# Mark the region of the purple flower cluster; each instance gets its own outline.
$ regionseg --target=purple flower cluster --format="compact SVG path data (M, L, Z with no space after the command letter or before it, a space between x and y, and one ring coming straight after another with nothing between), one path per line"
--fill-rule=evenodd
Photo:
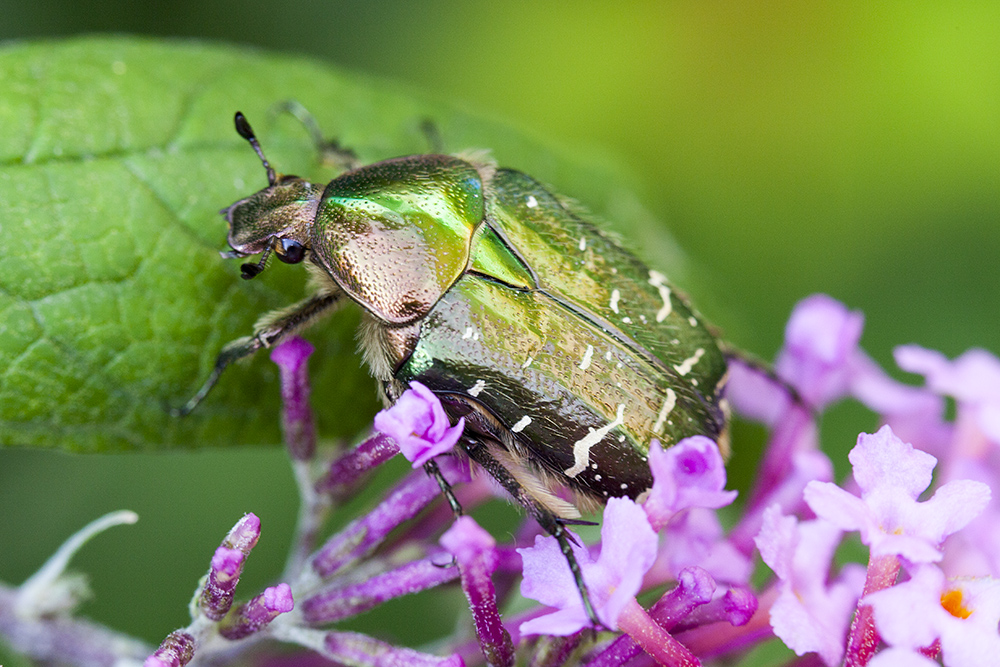
M687 667L734 659L763 641L780 641L798 656L788 664L863 667L942 665L960 667L999 664L1000 649L1000 529L1000 507L989 490L1000 487L1000 359L979 349L952 361L934 351L908 345L895 350L899 368L924 377L922 387L892 380L859 346L864 318L829 297L819 295L803 300L793 312L773 373L747 362L733 361L726 398L739 416L765 424L769 436L756 476L735 507L718 443L698 435L665 448L653 440L648 457L654 483L637 501L613 497L604 507L600 538L592 544L573 532L569 541L600 625L594 629L560 544L528 520L518 535L499 542L466 514L499 493L487 474L472 475L466 459L455 451L465 424L451 424L435 394L417 382L375 420L377 434L327 460L316 445L305 362L312 348L300 340L286 342L271 356L282 369L283 427L304 503L283 582L242 604L233 599L247 556L260 535L260 523L252 513L241 519L218 548L192 606L192 624L171 634L145 661L150 667L179 667L192 659L222 663L267 639L300 645L335 663L364 667L538 664L607 667L656 664ZM372 636L338 629L334 625L392 599L445 584L460 584L471 609L471 624L431 652L398 646ZM821 449L818 420L829 406L844 399L859 401L878 416L879 427L859 436L848 457L854 474L836 485L831 461ZM317 538L331 509L364 483L368 473L400 452L415 469L389 488L379 503L322 542ZM0 586L0 635L25 635L6 608L52 607L54 574L11 590ZM838 549L852 541L867 547L867 563L841 562ZM112 641L74 624L72 634L108 649ZM453 507L441 501L441 488L451 488Z
M816 653L825 665L899 665L940 664L956 667L996 664L1000 639L998 628L1000 552L997 536L997 509L991 493L1000 475L998 411L1000 404L1000 360L978 349L951 362L938 353L913 346L900 347L895 354L901 369L924 375L926 386L917 388L893 382L858 346L862 318L826 296L814 296L800 303L789 322L784 349L777 364L777 373L817 414L807 416L793 400L776 401L781 410L767 413L739 376L753 371L740 367L730 395L738 411L743 403L772 428L771 448L780 448L786 461L820 457L814 419L831 402L853 396L879 415L884 425L874 434L861 434L849 457L853 478L841 488L819 474L810 480L769 451L761 467L768 482L754 490L762 520L755 540L764 561L776 575L769 615L774 634L798 654ZM850 562L833 572L833 554L847 533L856 533L869 552L867 568ZM954 399L957 413L954 422L945 417L945 398ZM755 510L752 502L740 522L746 522Z

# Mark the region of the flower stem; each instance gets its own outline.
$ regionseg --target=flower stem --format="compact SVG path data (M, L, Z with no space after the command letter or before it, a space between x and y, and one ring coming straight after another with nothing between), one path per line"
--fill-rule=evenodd
M879 643L880 639L875 625L872 606L862 603L864 596L889 587L895 583L900 567L899 558L893 555L870 557L863 593L850 629L844 665L846 667L863 667L867 665Z
M628 634L639 646L659 664L671 667L700 667L701 663L691 652L654 621L636 600L632 599L626 604L618 618L617 623L620 629Z

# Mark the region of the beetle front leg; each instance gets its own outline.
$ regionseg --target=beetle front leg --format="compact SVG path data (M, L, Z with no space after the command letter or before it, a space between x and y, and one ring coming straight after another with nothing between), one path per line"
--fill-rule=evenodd
M173 416L183 417L191 413L201 402L216 384L224 371L230 364L252 355L262 348L270 348L322 315L329 313L343 302L345 295L339 291L323 290L287 308L269 313L259 320L252 335L235 339L224 346L217 357L213 369L197 393L182 406L169 410Z

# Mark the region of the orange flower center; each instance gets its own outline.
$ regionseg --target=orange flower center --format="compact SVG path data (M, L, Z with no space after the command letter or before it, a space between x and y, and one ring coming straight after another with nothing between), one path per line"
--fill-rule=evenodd
M972 610L965 607L963 603L963 594L961 589L951 589L942 593L941 598L941 604L944 609L954 616L958 618L966 619L972 614Z

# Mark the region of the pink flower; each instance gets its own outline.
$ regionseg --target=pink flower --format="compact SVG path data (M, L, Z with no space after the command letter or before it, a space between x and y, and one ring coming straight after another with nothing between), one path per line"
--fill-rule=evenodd
M452 427L439 399L430 389L415 380L392 407L379 411L374 420L375 428L395 440L406 459L412 462L413 469L419 467L434 457L449 451L453 448L460 438L464 428L464 417L456 425Z
M503 625L497 604L496 592L491 577L497 567L499 558L495 539L475 522L471 516L461 516L440 538L441 545L454 556L461 574L462 587L469 602L481 648L489 665L512 665L514 661L514 647L510 636Z
M863 354L858 347L864 320L860 311L848 311L844 305L829 296L818 294L804 299L797 304L786 326L784 346L775 364L777 374L796 389L807 403L815 407L821 407L848 394L852 378L854 361L858 354Z
M943 662L946 667L970 667L995 665L1000 653L1000 634L997 627L1000 622L1000 582L989 577L947 580L942 571L932 564L916 567L910 580L866 596L864 602L872 606L878 632L887 643L898 648L914 650L931 645L936 640L940 639Z
M697 566L707 571L716 581L746 585L753 570L753 564L750 558L742 553L726 538L721 524L716 513L706 508L692 508L673 520L666 529L665 537L656 562L647 581L654 577L656 583L675 578L686 568Z
M658 530L665 526L676 513L691 507L699 507L715 509L728 505L735 499L737 491L723 491L726 481L725 466L717 444L706 436L693 436L682 440L664 451L657 439L652 441L649 453L649 463L654 479L653 487L643 506L654 529Z
M595 562L585 548L573 544L573 551L579 563L597 616L609 628L616 629L619 615L629 602L633 602L640 589L644 575L656 558L657 538L642 509L631 500L625 497L609 499L604 514L600 555ZM521 624L520 630L523 635L533 634L568 635L590 625L582 600L567 563L554 536L537 536L534 547L516 550L522 555L524 575L521 586L522 595L559 610Z
M924 375L929 389L939 394L954 397L958 403L960 412L968 412L982 433L993 443L1000 444L1000 359L985 350L979 349L969 350L953 361L949 361L943 354L914 345L896 347L895 354L898 365L907 371Z
M887 425L873 435L860 434L857 446L848 454L854 470L854 478L861 490L860 498L830 483L810 482L805 489L805 500L816 514L844 530L859 530L864 543L871 548L872 557L899 555L911 562L937 562L942 556L940 545L946 537L962 528L983 510L990 498L990 488L979 482L967 480L952 481L940 487L929 501L919 503L916 498L929 486L936 461L934 457L899 440Z
M764 562L776 573L780 581L779 594L770 611L771 624L776 635L799 655L816 651L827 665L839 664L844 655L845 637L855 604L862 591L865 575L863 567L854 563L844 567L838 580L828 585L827 576L834 552L841 539L841 531L831 524L820 520L799 523L794 516L782 516L776 505L765 511L763 525L756 541Z

